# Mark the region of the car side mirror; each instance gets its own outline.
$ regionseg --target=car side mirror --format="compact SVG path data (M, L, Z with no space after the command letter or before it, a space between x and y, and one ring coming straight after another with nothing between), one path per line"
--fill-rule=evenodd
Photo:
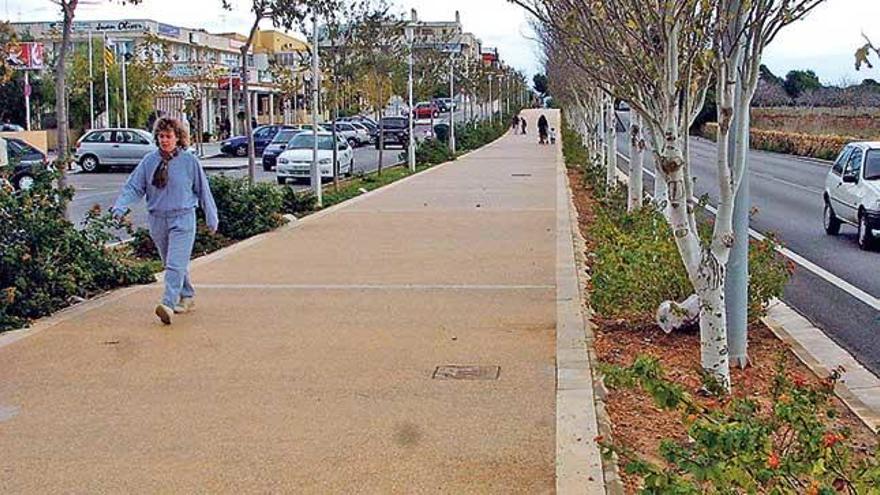
M853 183L853 184L858 182L858 178L857 173L847 173L843 175L842 180L845 183Z

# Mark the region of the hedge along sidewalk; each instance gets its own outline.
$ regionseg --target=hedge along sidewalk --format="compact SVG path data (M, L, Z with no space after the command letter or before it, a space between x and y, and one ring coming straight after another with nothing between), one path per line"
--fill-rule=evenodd
M191 260L191 267L197 267L220 259L259 242L276 233L294 229L304 222L313 221L341 208L356 204L371 196L380 190L398 186L418 175L422 175L448 165L455 160L440 164L417 167L416 173L411 173L406 169L400 167L406 162L399 162L384 170L405 170L404 174L397 177L393 182L383 183L373 183L373 189L365 193L359 193L353 184L348 184L358 195L348 198L343 197L334 204L327 204L321 209L299 218L292 216L287 217L289 222L276 229L239 241L218 250ZM87 300L64 308L51 315L33 321L29 327L0 333L0 348L4 347L58 325L76 318L110 303L160 284L164 283L164 271L157 273L155 283L120 288L109 291ZM481 147L456 156L460 159L476 152L493 146L508 134L504 133L493 141ZM369 176L377 172L372 172Z
M827 378L835 368L842 365L845 371L842 377L835 385L834 392L854 414L870 429L876 434L880 431L880 379L865 368L847 351L840 347L821 330L800 314L782 301L777 299L771 303L765 316L760 319L780 340L789 345L796 356L815 374L821 378ZM617 168L617 179L624 183L628 182L628 174ZM619 152L617 156L628 162L630 158ZM758 238L750 228L750 237Z

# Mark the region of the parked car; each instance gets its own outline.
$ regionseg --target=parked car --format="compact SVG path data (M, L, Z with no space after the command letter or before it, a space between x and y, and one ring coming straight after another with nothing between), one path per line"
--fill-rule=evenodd
M338 135L342 135L352 148L357 147L363 144L362 139L358 131L351 122L340 122L333 124Z
M269 145L277 133L283 126L277 125L260 126L253 130L255 152L255 156L261 156L266 147ZM242 157L247 156L248 150L248 141L246 137L242 135L233 137L222 141L220 150L224 155Z
M268 146L263 151L261 160L264 171L270 171L275 168L278 155L280 155L286 148L289 141L298 133L312 130L311 124L299 124L295 125L283 125ZM319 125L318 128L319 131L325 131L325 128Z
M855 142L846 145L840 153L826 176L823 222L826 234L837 235L843 222L858 228L858 244L861 249L867 250L875 247L880 226L880 142Z
M415 107L412 112L415 119L429 119L433 117L438 117L440 113L440 110L437 104L433 102L419 102Z
M0 132L22 132L26 129L19 125L10 123L2 123L0 126Z
M399 145L403 148L407 148L409 141L409 120L405 117L383 117L381 120L383 131L382 143L386 148L389 143ZM380 149L380 144L377 133L376 145L376 149Z
M74 157L84 172L98 172L113 166L120 166L135 167L145 155L157 149L152 134L141 129L121 128L90 130L77 141Z
M46 154L23 140L16 138L7 137L6 139L8 162L12 169L8 179L14 188L18 190L25 190L29 189L33 186L35 173L37 167L49 167L49 165Z
M451 110L455 110L456 106L454 99L445 97L443 98L437 98L436 100L441 108L441 112L447 112Z
M285 184L287 180L309 179L314 152L313 148L315 136L312 131L297 133L287 144L287 149L279 155L276 170L276 176L278 184ZM319 131L317 135L318 141L318 148L317 159L322 179L330 179L334 178L333 155L333 135L325 131ZM336 143L337 149L337 161L340 174L348 176L352 174L354 166L354 151L342 136L338 134Z
M365 125L361 123L355 122L350 122L357 132L358 141L362 145L370 144L372 141L372 136L369 128Z

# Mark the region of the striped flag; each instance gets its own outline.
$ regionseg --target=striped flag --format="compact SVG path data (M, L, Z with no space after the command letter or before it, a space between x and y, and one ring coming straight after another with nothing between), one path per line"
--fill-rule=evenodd
M112 66L115 62L115 57L114 50L112 46L105 45L104 54L104 66Z

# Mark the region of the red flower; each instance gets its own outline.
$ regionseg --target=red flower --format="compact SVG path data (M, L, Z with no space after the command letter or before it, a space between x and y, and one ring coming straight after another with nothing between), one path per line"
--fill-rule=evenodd
M769 456L768 455L767 464L768 468L772 469L776 469L778 468L780 464L780 460L776 453L775 452L771 452Z
M823 436L822 440L825 447L831 447L843 439L841 436L833 432L826 432Z

